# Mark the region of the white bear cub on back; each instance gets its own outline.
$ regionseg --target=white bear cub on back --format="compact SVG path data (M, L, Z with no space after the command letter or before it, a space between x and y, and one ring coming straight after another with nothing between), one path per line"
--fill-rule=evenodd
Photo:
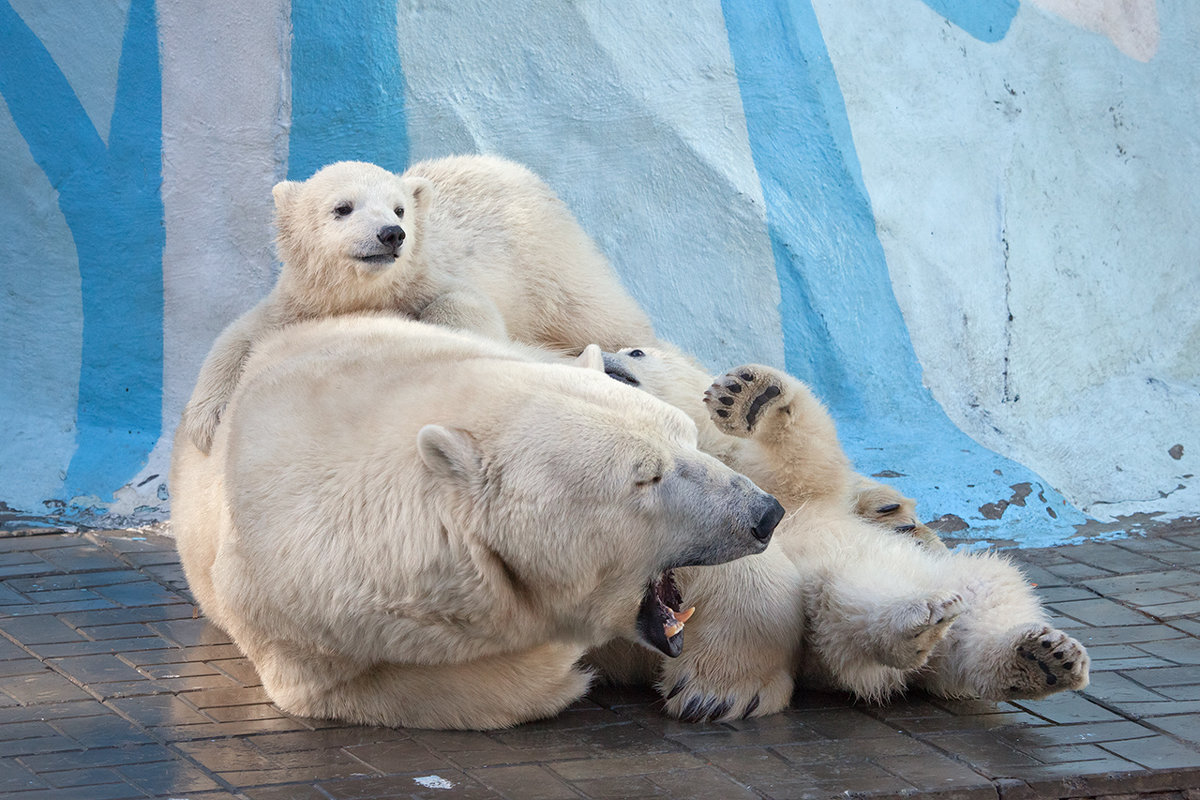
M222 412L236 386L252 347L269 333L294 322L359 312L378 311L556 350L578 352L592 342L614 349L630 341L654 341L651 323L622 286L607 261L548 186L523 166L487 156L461 156L421 162L400 176L367 162L339 162L325 167L305 181L283 181L274 187L279 256L283 264L276 286L264 299L225 329L207 357L181 423L191 443L207 454Z

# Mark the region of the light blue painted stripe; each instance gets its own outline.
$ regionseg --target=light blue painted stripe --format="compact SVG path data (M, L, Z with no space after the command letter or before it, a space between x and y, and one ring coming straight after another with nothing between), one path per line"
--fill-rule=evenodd
M76 428L76 449L63 484L61 500L93 497L104 503L142 467L161 433L163 310L162 257L164 238L161 181L161 80L158 56L156 15L153 0L132 0L123 43L116 99L107 150L80 103L49 53L7 2L0 4L0 91L34 158L59 193L59 204L74 237L81 276L83 335ZM50 352L46 354L47 369L58 368ZM76 511L85 512L93 501L85 499Z
M293 0L291 11L293 33L291 57L292 95L292 121L289 145L289 178L302 181L327 164L339 160L365 160L395 171L403 171L409 162L409 149L404 100L404 83L398 52L396 0Z
M978 40L988 43L994 43L1003 39L1008 31L1020 5L1019 0L922 0L927 6Z
M815 386L837 418L843 441L861 471L901 473L889 482L918 499L925 516L955 515L972 525L961 535L1044 545L1070 534L1085 518L1031 471L978 445L956 428L922 385L921 371L895 298L857 160L841 93L809 0L745 3L725 0L723 6L755 163L766 199L768 224L782 293L781 313L788 370ZM999 521L986 518L1001 501L1007 504Z

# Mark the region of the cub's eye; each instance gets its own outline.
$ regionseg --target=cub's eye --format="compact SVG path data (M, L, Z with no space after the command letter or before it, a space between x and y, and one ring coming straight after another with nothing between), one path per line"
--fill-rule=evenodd
M640 349L634 349L629 351L627 355L634 358L641 358L645 356L645 352Z
M657 485L661 482L663 478L661 474L655 474L655 475L647 479L635 481L635 485L639 488L646 488Z
M343 203L334 208L335 214L339 217L345 217L352 213L353 209L353 205L350 203Z
M395 215L399 219L403 219L404 213L404 208L398 205L394 210Z

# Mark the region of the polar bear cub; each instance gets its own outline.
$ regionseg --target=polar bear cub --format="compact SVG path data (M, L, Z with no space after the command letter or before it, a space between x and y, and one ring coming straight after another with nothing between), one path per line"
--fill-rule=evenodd
M548 186L523 166L491 156L459 156L417 163L400 176L363 162L340 162L325 167L305 181L284 181L273 187L281 271L272 292L221 333L204 364L181 423L193 443L205 453L254 343L276 329L298 321L364 311L384 311L481 334L574 353L594 342L613 349L631 341L654 341L649 320L622 286L608 262Z
M1039 697L1087 685L1089 660L1082 644L1052 627L1031 586L1011 563L996 554L947 552L865 520L856 513L861 487L840 447L832 419L806 386L780 371L759 365L740 366L713 381L690 360L669 349L645 347L603 354L608 374L667 400L688 413L700 428L700 446L777 496L789 511L764 555L703 571L680 571L681 602L708 610L689 622L690 645L682 657L659 665L658 683L672 713L689 719L725 719L777 710L787 703L779 689L786 670L795 669L801 684L847 691L877 701L913 685L943 696L996 700ZM609 648L594 659L599 666L617 678L645 671L642 654ZM745 631L772 631L765 647L755 649ZM794 567L790 573L779 565L785 558ZM779 629L794 623L788 637Z
M172 461L173 526L188 582L205 614L227 631L254 664L272 701L289 713L369 724L449 728L495 728L554 714L584 693L590 677L575 664L586 650L620 635L666 655L679 654L687 615L671 577L677 567L722 563L764 550L784 510L774 498L697 447L696 426L684 414L647 394L619 385L597 370L546 362L538 351L389 315L353 315L291 326L262 341L251 356L207 457L179 432Z

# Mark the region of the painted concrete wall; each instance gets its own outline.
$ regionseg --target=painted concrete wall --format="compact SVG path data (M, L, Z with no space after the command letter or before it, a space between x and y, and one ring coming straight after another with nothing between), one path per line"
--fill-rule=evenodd
M832 408L856 463L920 499L922 512L966 539L1037 544L1068 539L1088 520L1141 524L1200 513L1196 480L1200 407L1200 264L1187 227L1196 216L1200 102L1195 93L1200 10L1148 0L896 0L779 0L773 3L514 2L441 4L370 0L156 3L146 0L0 0L0 251L4 288L0 296L0 414L10 435L0 443L0 496L7 518L31 516L110 524L162 519L170 511L166 475L172 431L208 347L222 327L266 292L274 277L270 188L283 177L303 178L327 161L360 157L397 170L416 159L458 152L492 152L528 163L564 197L667 337L694 351L716 370L748 359L778 365L811 382ZM67 19L87 19L85 42Z

